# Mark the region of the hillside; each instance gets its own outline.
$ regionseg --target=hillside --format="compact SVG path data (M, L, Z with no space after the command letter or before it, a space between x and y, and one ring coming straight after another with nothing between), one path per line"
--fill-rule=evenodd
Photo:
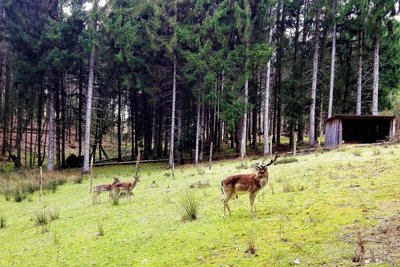
M219 184L222 179L232 174L255 172L252 166L262 158L248 158L243 165L237 160L216 162L212 168L187 166L177 167L174 179L163 164L142 164L141 179L129 204L123 197L116 206L111 204L106 193L102 194L100 203L94 204L88 191L90 181L84 180L80 185L70 181L58 187L55 193L46 190L43 203L39 203L37 191L20 203L0 197L0 213L6 220L7 227L0 229L0 266L143 266L287 266L299 262L301 266L350 266L365 263L380 262L383 266L400 265L399 239L400 233L400 169L398 165L400 158L400 145L356 148L348 147L333 151L298 156L294 162L269 166L269 183L256 199L256 217L252 218L248 211L248 198L244 195L230 202L232 216L222 217L221 194ZM115 175L122 180L132 180L133 166L99 167L94 169L95 184L110 183ZM186 189L194 194L199 205L198 220L182 222L179 208L179 197ZM47 232L34 224L35 213L42 210L59 212L59 218L51 222ZM56 175L71 180L78 174L78 170L62 171ZM203 188L189 188L200 181ZM280 162L289 161L283 157Z

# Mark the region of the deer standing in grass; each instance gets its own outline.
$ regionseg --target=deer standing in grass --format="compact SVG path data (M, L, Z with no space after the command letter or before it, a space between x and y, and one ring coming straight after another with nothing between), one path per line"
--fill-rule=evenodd
M136 187L137 182L141 181L140 180L139 178L140 176L135 175L133 181L131 182L117 182L117 183L113 185L114 192L114 196L118 198L121 191L126 191L126 194L127 198L129 201L130 203L130 198L132 190ZM113 179L117 179L119 178L115 178Z
M255 168L259 171L255 174L244 174L234 175L227 178L221 181L221 190L224 195L223 204L223 216L225 216L225 210L228 209L229 215L231 215L231 211L228 205L229 200L234 196L240 194L249 194L250 210L251 215L253 215L253 206L256 195L268 182L268 172L267 167L274 163L279 156L275 153L275 158L271 160L269 164L257 163Z
M106 184L98 185L94 187L93 196L93 202L97 202L97 199L100 194L104 192L109 192L109 198L111 198L113 190L113 186L121 181L119 179L114 177L114 182L111 184Z

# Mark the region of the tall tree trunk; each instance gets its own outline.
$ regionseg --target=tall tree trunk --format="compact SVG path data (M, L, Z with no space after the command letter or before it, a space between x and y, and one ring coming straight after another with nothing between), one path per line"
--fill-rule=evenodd
M49 93L48 105L49 119L48 142L48 157L47 170L49 171L53 171L53 162L54 134L54 100L53 93L51 90Z
M117 141L118 153L118 161L122 161L122 153L121 146L122 142L121 133L121 108L122 110L121 103L121 84L119 80L118 81L118 89L117 87L118 93L118 105L117 124L117 135L118 143Z
M195 164L197 165L199 162L199 153L200 135L200 127L201 121L200 104L200 100L198 104L197 103L197 108L196 131L196 135L195 152Z
M174 149L175 129L175 116L176 96L176 78L177 72L176 67L177 69L176 62L176 55L174 55L173 64L173 79L172 98L172 111L171 120L170 139L170 145L169 162L169 166L172 170L172 175L174 172Z
M129 89L130 103L130 114L131 132L132 145L131 152L131 160L133 160L135 159L136 151L135 153L136 146L136 142L135 121L136 120L135 113L135 93L132 87Z
M82 155L82 136L83 110L83 70L81 67L79 74L79 83L78 88L79 86L78 107L78 152L78 156L81 157Z
M248 117L247 119L248 114L247 110L248 102L248 85L249 81L248 78L246 78L244 88L244 102L246 111L245 112L243 118L242 129L241 133L240 152L240 156L243 161L244 156L246 156L246 145L247 127L247 123ZM247 61L246 63L246 68L247 66Z
M61 139L60 119L60 84L58 80L56 85L55 100L55 119L56 139L56 150L55 148L56 156L56 169L59 169L61 166L61 156L60 158L61 153L60 149L61 145L60 143Z
M85 126L84 147L84 161L82 171L84 173L88 173L90 169L89 163L90 161L90 141L91 119L92 98L93 90L94 66L96 46L93 42L91 49L90 57L89 62L89 71L88 88L86 98ZM93 0L93 9L95 17L93 21L93 35L96 31L97 19L96 15L98 4L98 0ZM92 187L89 191L91 192Z
M66 127L66 95L64 81L64 74L61 74L60 81L60 85L61 89L60 94L61 92L61 164L62 168L65 168L65 153Z
M310 108L310 117L309 138L309 145L314 147L315 143L315 122L316 100L316 93L318 69L319 49L319 17L318 19L319 14L317 13L316 19L315 38L314 48L313 67L312 77L311 96L311 100L312 100Z
M10 89L10 72L9 53L7 49L6 53L5 62L5 67L4 80L5 78L4 85L4 102L3 123L3 138L2 151L2 155L6 155L7 146L9 145L7 141L8 133L8 125L9 113L10 107L9 109L10 102L10 95L9 97Z
M336 48L336 23L334 23L332 33L332 45L331 64L330 83L329 96L328 113L328 117L329 119L332 115L333 99L334 84L335 72L335 68Z
M372 115L378 115L378 98L379 78L379 58L380 40L378 34L376 34L374 42L374 51L373 80L373 92L372 111Z
M361 30L359 31L358 50L358 71L357 84L356 113L357 115L361 115L362 93L362 75L363 59L362 50L363 42L362 44L363 38L363 34Z

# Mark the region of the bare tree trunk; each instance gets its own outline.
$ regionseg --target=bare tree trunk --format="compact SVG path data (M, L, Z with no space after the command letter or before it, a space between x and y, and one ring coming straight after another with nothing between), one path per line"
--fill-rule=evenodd
M48 157L47 170L49 171L53 171L53 153L54 143L53 145L54 139L54 110L53 93L51 90L49 93L48 107L49 111L49 130L48 139L49 137L48 144Z
M309 145L314 147L315 143L315 122L316 100L316 93L317 81L318 69L319 47L319 23L318 14L317 12L316 21L315 38L313 64L312 80L311 93L311 98L312 102L310 108L310 114Z
M243 161L244 156L246 156L246 145L247 127L247 116L248 94L248 77L245 82L244 89L244 101L246 109L246 110L243 117L242 130L241 136L240 151L240 156Z
M264 98L264 112L263 117L264 127L263 134L264 148L263 152L264 156L269 154L270 149L269 146L269 128L270 126L269 121L269 117L270 95L270 86L271 66L271 62L272 58L268 60L265 72L265 77ZM271 23L268 39L268 43L270 44L272 43L273 31L273 23ZM270 12L270 16L271 14L273 12Z
M122 142L121 135L121 85L119 80L118 83L118 102L117 127L117 135L118 143L117 141L118 153L118 161L122 161L122 153L121 146Z
M359 33L358 54L359 57L358 62L358 69L357 88L357 96L356 109L356 113L357 115L361 115L361 111L362 91L362 69L363 65L362 48L363 44L362 43L363 34L361 30Z
M175 116L176 96L176 55L174 55L173 64L173 79L172 98L172 111L171 120L170 139L170 144L169 163L169 167L170 167L172 171L172 175L174 176L174 148L175 128Z
M82 171L84 173L88 173L90 169L89 163L90 159L90 142L91 120L92 97L93 91L93 84L94 70L95 52L96 50L95 45L93 42L91 49L90 57L89 62L89 71L88 88L86 98L86 102L85 125L84 148L84 161ZM97 12L98 0L93 0L93 8L94 12ZM94 18L93 25L93 32L96 32L97 18Z
M329 96L328 113L328 117L329 119L332 115L333 99L334 84L335 72L335 67L336 47L336 23L334 23L332 33L332 46L331 65L330 83Z
M380 43L379 36L377 35L375 36L374 53L374 57L373 76L373 96L372 111L372 115L378 115L378 98L379 78L379 55Z
M201 119L200 112L200 103L198 103L197 110L197 115L196 132L196 138L195 155L195 164L197 165L199 162L199 152L200 134L200 123Z

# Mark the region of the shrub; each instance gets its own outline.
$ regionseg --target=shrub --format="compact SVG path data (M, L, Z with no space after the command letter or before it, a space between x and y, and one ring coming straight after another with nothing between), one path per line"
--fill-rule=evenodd
M7 226L7 222L6 217L2 214L0 214L0 229L6 228Z
M21 188L17 188L11 191L11 192L13 199L14 197L15 202L22 202L27 197L25 192L20 189Z
M293 157L287 157L280 160L277 160L275 163L275 165L281 164L285 164L289 163L298 162L298 159Z
M187 221L196 220L198 217L198 202L193 192L189 190L187 190L179 193L178 197L179 197L178 201L179 207L183 221Z
M56 181L57 185L62 185L66 183L67 181L64 177L60 177L56 179Z

